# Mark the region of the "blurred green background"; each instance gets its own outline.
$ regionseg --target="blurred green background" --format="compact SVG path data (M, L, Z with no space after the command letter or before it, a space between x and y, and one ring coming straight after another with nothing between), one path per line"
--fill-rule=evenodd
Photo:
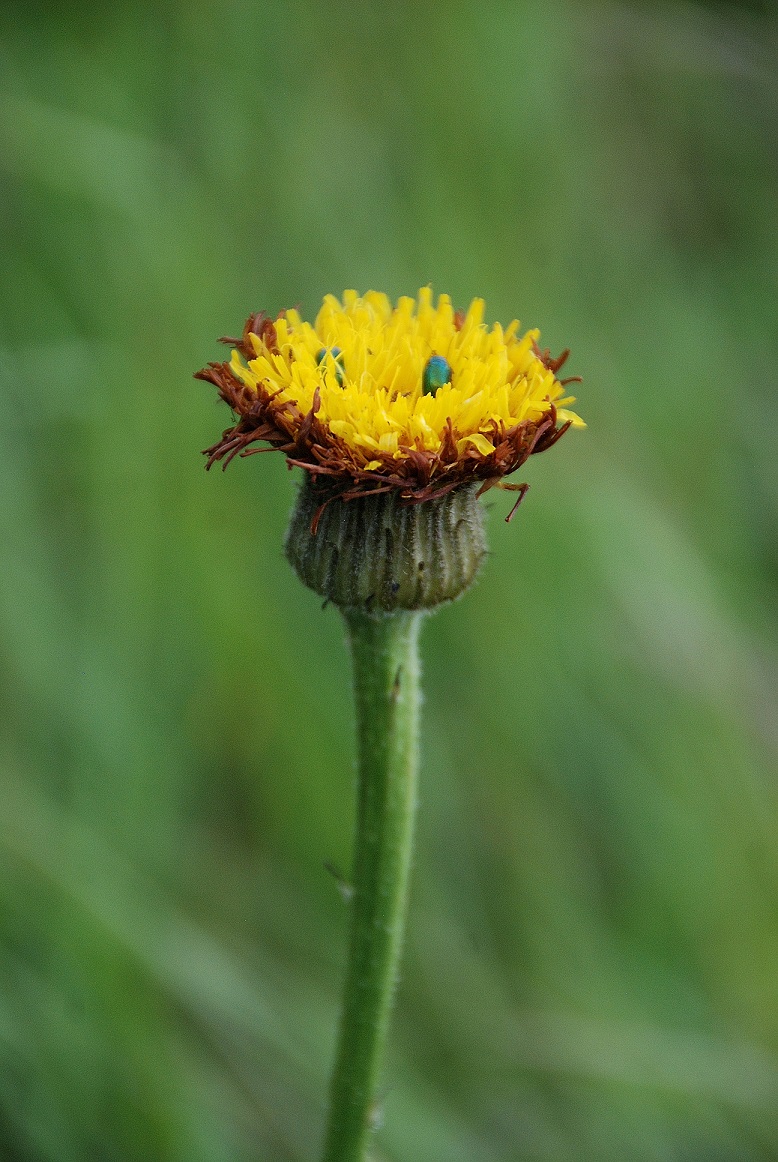
M18 1162L313 1162L318 1153L344 957L346 909L323 861L349 868L354 770L348 662L338 615L297 584L280 550L296 483L279 456L255 458L206 476L200 452L230 423L228 410L193 376L253 309L316 308L324 292L375 287L396 296L430 283L462 305L483 294L489 318L540 326L553 351L569 345L588 427L524 468L533 488L510 527L507 496L489 495L491 558L475 591L426 625L423 776L409 933L385 1084L377 1162L736 1162L778 1158L778 881L775 364L778 251L778 17L774 5L624 4L559 0L434 4L189 2L6 0L0 18L0 196L2 204L0 702L0 1157Z

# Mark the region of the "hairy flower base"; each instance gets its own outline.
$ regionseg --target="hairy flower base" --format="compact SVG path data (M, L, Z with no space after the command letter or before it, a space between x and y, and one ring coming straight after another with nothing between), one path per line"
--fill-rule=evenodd
M480 483L480 493L496 485L523 492L524 486L501 483L533 454L551 447L571 425L584 426L565 406L573 402L556 376L568 353L554 359L537 347L535 330L519 338L515 322L507 330L483 325L483 301L475 300L467 314L455 313L446 295L435 306L427 287L414 299L401 299L394 308L383 295L346 293L343 304L328 295L313 328L293 311L282 312L275 321L260 313L248 317L241 339L223 339L234 347L232 360L210 364L196 375L214 384L238 419L207 452L207 467L260 451L279 450L328 489L324 500L335 496L348 501L364 495L397 491L407 505L439 497L466 483Z
M338 606L377 616L404 610L432 609L459 596L471 585L486 554L482 506L478 503L476 486L466 484L424 505L404 505L398 492L353 498L349 504L338 498L322 507L321 491L309 476L300 490L286 538L286 556L305 585Z

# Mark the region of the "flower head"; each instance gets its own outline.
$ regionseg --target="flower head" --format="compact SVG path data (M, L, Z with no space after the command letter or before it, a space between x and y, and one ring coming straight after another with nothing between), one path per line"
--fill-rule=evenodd
M408 504L438 497L468 482L481 482L480 493L495 485L521 491L526 487L502 483L533 453L548 449L570 426L583 427L583 421L567 407L575 401L556 377L569 352L555 359L537 346L538 330L519 335L519 323L485 325L483 299L474 299L466 313L455 312L448 296L442 295L435 306L430 288L421 288L417 300L402 296L394 307L384 293L345 291L342 302L328 294L313 325L304 321L296 310L282 311L274 321L262 313L249 316L241 338L221 340L234 347L230 361L210 364L196 376L214 383L238 419L207 452L208 466L272 448L285 452L289 463L304 468L328 495L347 500L372 493L394 491ZM270 448L250 447L260 441Z

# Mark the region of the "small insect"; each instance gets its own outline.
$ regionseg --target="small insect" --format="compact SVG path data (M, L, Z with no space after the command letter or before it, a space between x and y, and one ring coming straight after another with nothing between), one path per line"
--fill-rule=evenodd
M437 355L433 355L428 360L424 370L422 384L423 394L435 394L438 389L451 381L452 376L451 367L446 359Z
M334 363L336 377L339 386L343 386L344 377L343 358L342 350L336 346L329 348L321 348L316 355L317 364L321 364L327 356L331 356Z

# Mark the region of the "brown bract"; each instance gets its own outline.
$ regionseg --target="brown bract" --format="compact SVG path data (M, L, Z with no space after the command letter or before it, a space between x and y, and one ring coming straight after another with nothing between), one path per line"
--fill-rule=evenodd
M531 455L549 449L570 427L569 421L558 426L556 407L552 403L541 418L509 427L495 420L480 430L494 444L494 451L486 456L472 446L460 453L456 442L464 433L458 433L449 418L438 450L434 453L419 447L402 447L400 456L373 454L383 461L379 467L368 471L358 463L354 450L332 433L316 415L321 406L317 389L311 409L305 415L294 401L278 399L279 392L259 383L256 391L242 383L227 362L212 362L194 377L213 383L238 420L206 451L208 470L219 461L225 469L235 456L275 450L285 453L289 467L297 466L308 472L321 491L323 505L335 497L346 501L363 496L398 490L404 503L416 504L442 496L463 484L482 481L478 495L496 486L520 493L509 520L529 486L504 483L504 478L517 470ZM236 348L247 359L254 359L255 353L249 335L257 335L270 352L277 352L275 323L261 312L249 316L240 339L225 337L222 341ZM556 360L536 346L535 354L555 375L570 354L566 350ZM268 447L251 447L262 442Z

